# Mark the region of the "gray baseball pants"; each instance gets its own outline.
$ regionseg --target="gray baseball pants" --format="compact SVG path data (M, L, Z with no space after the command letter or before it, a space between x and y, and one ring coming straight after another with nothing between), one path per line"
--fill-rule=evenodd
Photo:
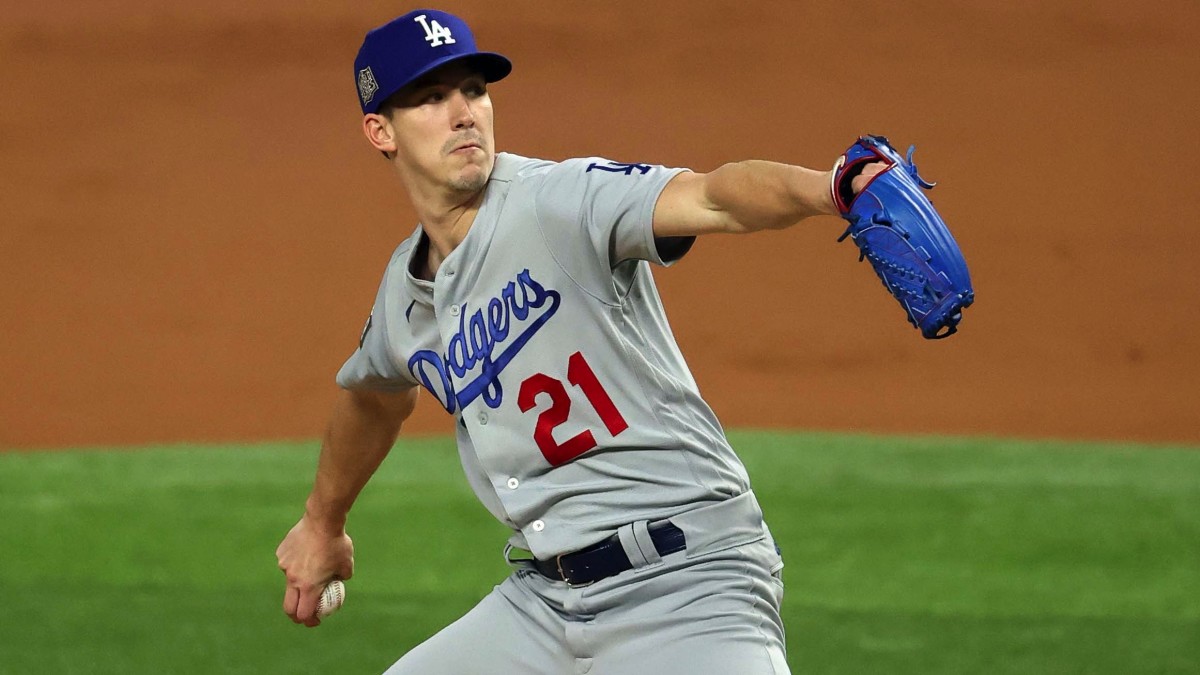
M570 587L527 568L517 569L470 612L403 656L384 675L788 675L780 611L783 593L782 562L752 493L670 518L685 533L688 549L659 559L652 546L637 545L649 541L646 520L628 525L617 532L635 568L585 587Z

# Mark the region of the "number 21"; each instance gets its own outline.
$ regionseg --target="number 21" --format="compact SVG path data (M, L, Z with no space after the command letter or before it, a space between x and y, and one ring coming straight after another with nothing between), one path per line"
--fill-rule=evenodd
M538 415L533 438L551 466L559 466L596 447L597 443L591 430L585 430L561 443L555 441L552 431L570 417L571 399L562 381L541 372L523 380L518 395L518 406L523 413L535 408L537 395L544 393L550 396L551 406ZM567 380L570 384L580 388L589 402L599 415L609 433L615 437L627 429L628 425L580 352L575 352L568 360Z

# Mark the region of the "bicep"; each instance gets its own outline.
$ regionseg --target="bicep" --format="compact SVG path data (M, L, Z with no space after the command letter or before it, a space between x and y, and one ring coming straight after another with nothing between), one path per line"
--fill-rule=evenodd
M709 185L710 175L685 172L677 175L666 185L656 203L653 215L653 233L656 238L679 237L688 237L712 233L737 231L737 224L728 214L713 203L709 196Z
M409 418L415 409L418 391L417 387L395 391L371 389L344 389L341 393L343 410L357 418L358 424L375 425L398 429L403 422Z
M419 389L415 386L406 390L397 392L393 391L378 391L372 392L378 403L379 408L383 411L387 418L398 424L407 420L415 409Z

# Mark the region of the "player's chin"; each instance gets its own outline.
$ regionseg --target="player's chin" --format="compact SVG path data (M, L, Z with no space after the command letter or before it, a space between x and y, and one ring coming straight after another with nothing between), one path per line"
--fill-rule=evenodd
M486 184L491 166L490 162L486 164L472 162L455 173L450 181L451 186L456 190L473 192L482 189Z

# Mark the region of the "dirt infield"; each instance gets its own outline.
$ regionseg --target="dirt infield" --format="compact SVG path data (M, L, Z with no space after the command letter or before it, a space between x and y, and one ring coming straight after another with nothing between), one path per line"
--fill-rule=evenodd
M1169 0L1142 8L1126 2L856 2L478 2L443 3L473 22L482 45L513 57L514 76L493 88L499 148L549 159L588 154L709 170L728 160L756 157L824 167L862 131L886 133L900 146L915 142L922 173L942 183L932 195L963 246L979 295L957 336L939 343L921 340L848 243L834 244L841 222L831 218L781 233L702 240L680 266L656 274L675 330L704 392L726 425L1200 442L1200 407L1192 397L1200 378L1200 198L1190 164L1200 146L1195 130L1200 64L1189 38L1200 25L1197 3ZM410 230L414 219L386 166L360 136L351 64L364 30L410 8L392 3L213 2L173 8L146 0L76 3L55 0L0 9L0 321L0 448L316 436L323 429L337 366L353 349L390 251ZM408 431L444 433L449 419L426 397Z

